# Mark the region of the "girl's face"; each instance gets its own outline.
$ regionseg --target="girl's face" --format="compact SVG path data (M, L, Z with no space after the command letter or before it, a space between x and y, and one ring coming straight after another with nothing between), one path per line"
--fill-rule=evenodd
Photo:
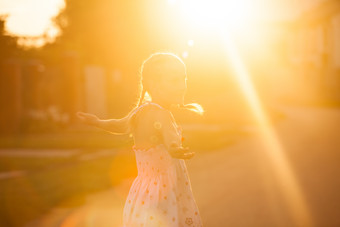
M161 69L161 75L159 79L153 84L154 90L152 97L154 101L161 102L166 105L177 104L184 104L184 96L186 92L187 86L186 82L187 78L186 75L185 66L180 62L176 62L170 61L162 64Z

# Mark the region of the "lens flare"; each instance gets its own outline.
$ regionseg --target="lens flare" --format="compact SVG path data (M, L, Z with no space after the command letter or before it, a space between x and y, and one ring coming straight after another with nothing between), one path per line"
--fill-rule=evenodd
M254 23L258 13L263 9L259 7L252 1L245 0L241 1L227 1L213 0L209 1L203 0L183 0L180 2L180 6L183 17L187 20L189 20L192 25L197 26L201 28L207 29L215 29L221 27L227 27L234 30L245 30L251 28Z
M235 78L249 104L257 122L260 128L261 135L266 146L265 153L273 167L273 170L280 184L281 191L289 207L295 222L299 226L312 226L313 223L300 186L288 161L285 155L283 148L272 127L265 112L264 112L257 94L251 82L249 74L239 54L234 42L232 41L231 37L226 31L222 31L224 39L225 51L234 71Z

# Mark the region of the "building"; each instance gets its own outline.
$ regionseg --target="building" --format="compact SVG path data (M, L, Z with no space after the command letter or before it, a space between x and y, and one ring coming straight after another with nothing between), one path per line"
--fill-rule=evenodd
M294 68L296 74L302 78L302 82L307 84L313 91L314 97L324 102L340 102L340 1L336 0L316 0L312 1L303 1L297 17L290 23L288 35L288 57L290 62Z

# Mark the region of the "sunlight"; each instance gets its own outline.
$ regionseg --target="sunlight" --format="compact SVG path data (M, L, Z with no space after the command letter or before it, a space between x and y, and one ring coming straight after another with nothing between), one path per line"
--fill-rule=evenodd
M46 42L52 42L56 36L60 34L59 28L55 25L52 19L65 7L65 0L31 0L27 1L11 0L3 0L0 4L0 15L7 15L6 22L6 31L10 34L21 37L33 37L33 40L21 39L19 42L20 45L27 45L42 46ZM41 37L45 36L45 38Z
M188 46L192 47L193 45L194 47L194 40L188 40L187 44L188 42Z
M253 4L254 1L247 0L239 1L229 1L213 0L209 1L205 0L182 0L180 3L181 11L184 17L189 20L192 25L202 27L206 29L214 29L222 27L226 28L240 31L244 31L253 27L255 23L256 19L256 14L262 9Z
M214 0L210 1L200 0L184 0L179 2L184 19L192 25L207 32L215 32L223 37L226 57L231 66L237 83L240 87L251 109L260 129L260 133L266 146L265 153L273 167L273 171L280 185L279 186L295 221L298 226L312 226L312 220L301 189L280 142L275 133L274 129L270 123L255 89L243 60L240 55L240 50L236 46L238 41L242 41L242 47L247 49L246 54L253 49L261 58L265 53L265 49L269 46L266 40L268 35L260 26L264 18L269 17L274 13L269 10L270 5L262 6L259 1L241 0L243 1L224 1Z
M265 151L267 156L271 162L276 176L279 181L283 196L284 196L292 213L294 219L298 226L312 226L312 220L301 189L297 181L285 155L283 148L278 139L273 128L268 120L257 94L253 86L246 68L241 59L236 47L228 33L224 32L223 33L225 44L225 49L228 59L232 64L235 77L249 104L260 128L261 135L267 147Z
M172 5L176 3L176 0L168 0L168 4Z

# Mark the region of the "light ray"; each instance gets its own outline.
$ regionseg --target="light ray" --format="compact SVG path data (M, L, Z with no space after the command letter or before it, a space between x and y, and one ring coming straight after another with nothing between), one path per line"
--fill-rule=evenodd
M281 191L290 210L297 226L313 226L312 219L304 198L301 188L294 175L294 173L286 157L282 146L281 145L279 140L264 111L255 89L252 84L248 73L246 67L245 67L235 45L229 35L226 31L222 31L225 43L225 48L228 59L231 63L234 73L236 79L250 106L255 116L255 118L260 128L260 131L266 146L265 153L271 162L276 177L281 185L280 184Z
M255 22L258 13L264 11L261 7L256 4L255 5L253 0L232 1L210 0L211 1L203 0L181 0L179 3L180 10L184 19L190 21L191 25L206 29L207 30L212 30L227 26L231 29L239 31L244 31L252 28L255 26Z

